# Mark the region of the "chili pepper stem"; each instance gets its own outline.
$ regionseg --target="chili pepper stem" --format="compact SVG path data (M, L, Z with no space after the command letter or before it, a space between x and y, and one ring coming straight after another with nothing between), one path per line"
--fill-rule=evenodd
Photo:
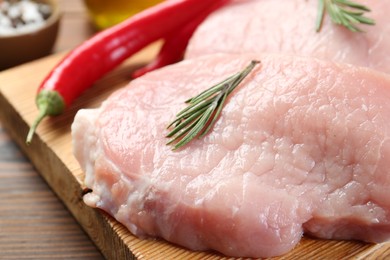
M38 115L31 126L26 139L26 143L28 146L31 142L34 134L39 124L45 117L57 115L62 113L65 107L65 103L63 99L60 94L56 91L50 90L43 90L37 95L36 102L39 111Z
M39 114L38 116L34 121L30 129L29 130L26 140L26 144L29 145L31 142L36 129L39 124L42 120L44 118L48 115L47 113L47 109L39 109Z

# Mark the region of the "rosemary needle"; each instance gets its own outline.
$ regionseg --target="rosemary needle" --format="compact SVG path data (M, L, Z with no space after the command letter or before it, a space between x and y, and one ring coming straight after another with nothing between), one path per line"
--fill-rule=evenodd
M372 19L364 16L365 12L370 12L369 8L363 5L353 2L349 0L319 0L318 9L318 13L316 21L316 31L319 32L321 28L324 18L325 11L328 13L332 21L336 24L342 25L343 26L354 32L362 32L362 30L356 25L360 24L375 25L375 21Z
M172 138L166 145L173 145L173 150L180 148L187 144L197 136L200 138L207 134L216 121L221 112L227 97L242 81L260 61L252 60L248 66L241 71L229 77L221 82L202 92L196 96L186 101L189 106L184 109L176 115L176 119L166 128L173 128L166 137Z

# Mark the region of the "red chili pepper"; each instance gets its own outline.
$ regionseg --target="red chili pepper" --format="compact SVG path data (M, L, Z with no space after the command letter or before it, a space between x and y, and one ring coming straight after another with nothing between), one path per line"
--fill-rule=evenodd
M40 122L44 117L57 115L62 113L64 109L68 106L83 92L104 75L119 65L125 60L149 44L159 39L169 38L169 35L173 35L178 32L188 24L196 20L200 23L203 19L197 17L204 16L207 11L212 12L216 8L210 8L210 5L215 6L219 3L225 3L229 0L169 0L148 9L117 25L99 33L82 44L71 52L52 70L39 87L36 99L36 103L39 110L39 115L32 125L26 139L28 145L31 141L35 130Z

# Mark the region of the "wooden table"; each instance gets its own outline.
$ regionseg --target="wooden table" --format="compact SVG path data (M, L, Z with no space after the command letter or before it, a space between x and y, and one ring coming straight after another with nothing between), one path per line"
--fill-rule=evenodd
M28 160L24 156L5 130L0 121L0 259L103 259L101 254L67 210L36 171ZM59 35L54 52L66 51L74 47L95 32L89 22L85 9L81 0L59 0L63 14Z

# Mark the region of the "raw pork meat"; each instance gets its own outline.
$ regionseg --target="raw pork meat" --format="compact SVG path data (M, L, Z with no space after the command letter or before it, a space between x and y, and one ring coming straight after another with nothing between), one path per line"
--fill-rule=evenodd
M326 14L324 24L320 33L315 32L315 22L317 14L317 7L318 1L308 0L236 0L229 5L212 14L197 30L192 39L187 50L187 58L196 57L201 55L221 52L226 53L245 53L249 52L262 53L281 53L301 55L365 66L390 73L390 21L389 17L390 1L355 0L371 8L372 12L367 13L368 17L375 19L376 26L359 26L367 33L354 33L343 27L333 24Z
M355 239L373 242L386 241L390 236L390 76L365 68L357 68L314 59L272 55L224 55L220 54L187 60L151 73L133 81L126 87L116 92L97 109L79 110L72 126L75 154L86 174L85 184L94 191L84 196L86 204L107 211L137 236L159 237L194 250L212 249L231 256L266 257L283 254L295 247L304 232L320 238ZM259 59L262 63L255 68L229 98L219 119L209 134L176 151L166 145L167 125L185 105L183 101L245 67L251 59Z

